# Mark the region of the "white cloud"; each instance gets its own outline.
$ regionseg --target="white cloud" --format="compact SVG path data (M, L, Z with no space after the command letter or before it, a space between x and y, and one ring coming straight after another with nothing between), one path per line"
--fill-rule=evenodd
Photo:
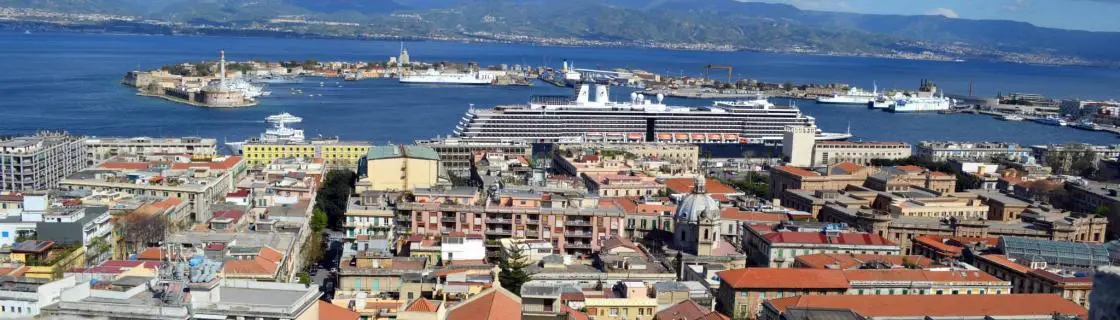
M959 18L959 14L953 10L948 8L937 8L926 11L926 15L938 15L943 16L949 18Z

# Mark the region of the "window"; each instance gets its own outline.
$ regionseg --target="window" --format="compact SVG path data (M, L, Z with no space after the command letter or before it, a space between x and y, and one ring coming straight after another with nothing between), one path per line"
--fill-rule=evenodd
M618 314L618 308L611 308L609 312L610 312L609 315L613 316L617 316Z

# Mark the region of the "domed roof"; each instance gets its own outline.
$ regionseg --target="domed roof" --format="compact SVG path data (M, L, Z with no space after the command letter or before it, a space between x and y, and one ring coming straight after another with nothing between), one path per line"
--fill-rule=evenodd
M707 193L704 188L704 180L702 177L697 179L696 184L692 193L683 197L679 203L674 217L677 222L685 222L696 223L701 220L701 216L705 216L714 219L718 219L720 211L719 203Z

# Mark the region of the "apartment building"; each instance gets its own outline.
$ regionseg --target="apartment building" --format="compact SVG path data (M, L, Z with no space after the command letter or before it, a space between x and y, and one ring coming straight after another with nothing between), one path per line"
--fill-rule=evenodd
M182 155L190 155L201 158L208 158L217 156L217 140L212 138L190 137L164 138L136 137L90 137L85 140L86 148L86 165L91 166L115 157L123 155L132 155L136 156L177 154Z
M860 254L887 254L896 255L900 253L900 249L898 245L876 234L843 232L832 230L820 232L802 232L784 231L764 233L754 228L747 228L747 232L743 239L743 247L747 254L748 265L775 268L788 268L792 267L797 257L803 255L829 253Z
M0 191L15 191L19 192L51 189L55 187L67 176L81 170L86 167L86 151L85 138L71 135L65 132L44 132L31 136L23 136L4 139L0 139Z
M996 158L1019 159L1031 155L1031 150L1017 144L998 142L965 142L943 141L921 141L914 149L914 155L924 160L931 161L946 161L950 160L977 161L985 162Z
M812 166L826 166L844 162L849 162L868 166L873 159L895 160L909 158L912 154L910 145L903 142L860 142L838 141L816 141L813 149Z

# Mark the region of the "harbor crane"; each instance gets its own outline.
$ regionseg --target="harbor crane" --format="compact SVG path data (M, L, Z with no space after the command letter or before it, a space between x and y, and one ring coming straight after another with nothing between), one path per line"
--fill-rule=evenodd
M723 65L717 65L709 64L704 66L704 79L708 79L710 73L712 69L721 70L727 70L727 83L732 83L732 75L733 69L731 66Z

